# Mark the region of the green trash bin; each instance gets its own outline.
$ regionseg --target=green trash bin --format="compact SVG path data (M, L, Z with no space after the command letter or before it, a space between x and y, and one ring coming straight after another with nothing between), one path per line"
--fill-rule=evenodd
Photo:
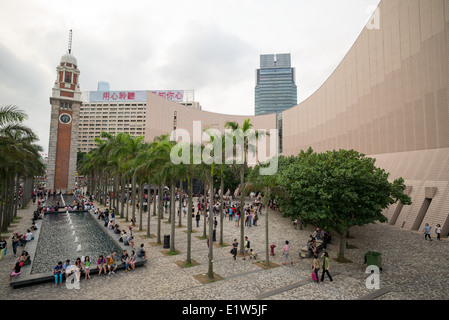
M368 265L366 266L373 265L378 266L379 270L382 270L382 254L378 252L370 251L364 254L364 264Z

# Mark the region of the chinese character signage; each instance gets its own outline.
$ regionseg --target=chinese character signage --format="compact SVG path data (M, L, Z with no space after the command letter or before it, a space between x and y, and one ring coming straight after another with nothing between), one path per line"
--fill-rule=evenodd
M146 95L147 91L89 91L89 102L146 102ZM149 91L152 93L162 97L169 100L176 102L183 102L184 92L183 90L163 90L161 91Z
M182 102L183 100L183 91L179 90L165 90L163 91L149 91L152 93L169 100L176 102Z
M92 102L146 102L146 91L90 91L90 96L89 101Z

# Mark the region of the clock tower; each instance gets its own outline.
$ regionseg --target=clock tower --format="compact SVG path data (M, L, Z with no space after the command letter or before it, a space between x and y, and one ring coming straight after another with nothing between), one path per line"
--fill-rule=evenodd
M47 179L46 186L47 190L54 190L66 192L75 189L76 167L77 158L78 140L79 120L80 108L82 104L80 87L79 86L79 72L76 59L71 53L71 39L70 39L68 53L63 55L59 64L56 69L57 73L56 79L50 99L51 109L50 131L47 168Z

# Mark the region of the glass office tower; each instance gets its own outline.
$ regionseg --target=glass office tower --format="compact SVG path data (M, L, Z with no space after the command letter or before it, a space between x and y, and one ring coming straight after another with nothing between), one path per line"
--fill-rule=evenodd
M257 69L256 74L255 101L255 115L278 113L297 105L297 87L295 83L295 69L291 67L291 58L290 54L266 54L260 56L260 69Z

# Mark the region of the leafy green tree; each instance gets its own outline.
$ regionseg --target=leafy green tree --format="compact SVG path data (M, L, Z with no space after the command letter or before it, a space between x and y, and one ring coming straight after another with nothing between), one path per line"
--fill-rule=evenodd
M403 178L399 178L389 182L389 174L383 169L375 167L375 160L353 150L330 151L323 153L316 153L310 148L307 152L302 151L291 163L280 170L277 181L280 187L284 190L284 194L278 198L284 215L295 218L300 217L305 223L309 223L335 231L340 235L340 246L337 261L345 261L344 250L349 229L353 226L362 226L370 223L381 222L386 222L387 218L382 214L382 210L399 200L405 205L411 204L411 198L404 193L405 187Z

